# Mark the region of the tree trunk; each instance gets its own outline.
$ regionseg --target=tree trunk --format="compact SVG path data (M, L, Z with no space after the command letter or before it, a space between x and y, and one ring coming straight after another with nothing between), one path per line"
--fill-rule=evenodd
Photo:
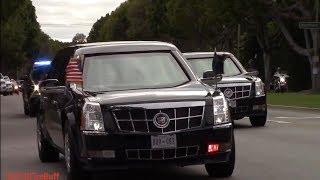
M319 56L313 56L311 62L309 62L313 64L311 64L312 70L311 68L312 74L312 87L313 91L320 92L320 69Z
M271 56L269 52L264 51L263 53L264 69L265 82L265 86L266 90L269 90L270 88L270 81L271 83L270 78L271 77L270 73L271 75L270 70L270 58Z

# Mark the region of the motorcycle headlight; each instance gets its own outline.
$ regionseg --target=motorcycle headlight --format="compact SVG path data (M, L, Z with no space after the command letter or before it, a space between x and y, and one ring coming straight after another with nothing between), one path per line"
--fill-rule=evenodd
M229 112L228 105L226 99L222 96L218 96L220 97L214 97L213 100L213 107L214 121L214 125L218 125L230 122L231 120Z
M285 82L285 78L284 77L280 77L280 82L284 83Z
M263 96L265 95L264 84L260 78L258 78L255 82L255 91L256 97Z
M39 84L34 84L34 92L39 92Z
M102 113L101 111L100 104L95 102L86 102L83 107L82 114L82 119L81 128L82 130L99 132L103 132L105 131Z

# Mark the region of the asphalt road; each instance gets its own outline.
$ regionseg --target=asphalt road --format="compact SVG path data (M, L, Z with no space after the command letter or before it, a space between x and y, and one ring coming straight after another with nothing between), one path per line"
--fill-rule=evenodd
M262 128L252 128L247 118L236 122L235 134L236 136L236 165L234 173L230 180L271 180L316 180L320 179L320 113L303 111L282 110L276 109L270 109L267 126ZM33 173L38 174L58 172L60 180L65 179L65 170L63 161L55 163L48 163L44 164L40 162L37 152L35 128L35 119L24 116L23 112L21 96L1 96L1 179L5 179L4 177L9 174L22 173ZM207 175L203 166L194 166L171 168L165 167L161 169L144 169L136 171L111 171L105 174L94 175L94 179L136 179L142 180L144 179L161 180L166 179L203 180L211 179Z

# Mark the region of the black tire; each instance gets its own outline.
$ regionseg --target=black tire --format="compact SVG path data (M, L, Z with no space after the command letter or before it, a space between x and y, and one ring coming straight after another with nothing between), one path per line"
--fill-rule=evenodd
M234 169L235 163L235 149L234 136L233 138L233 145L229 159L229 161L223 163L205 164L205 168L209 176L212 177L220 178L229 177L232 175Z
M255 127L261 127L265 126L267 120L267 116L265 115L263 116L256 116L250 117L250 121L252 126Z
M46 140L43 134L43 131L40 125L40 119L38 119L43 117L39 114L37 118L37 141L39 158L41 161L42 162L55 162L59 161L59 152L50 144L48 140Z
M36 117L37 115L36 108L35 107L31 107L30 105L29 112L29 116L32 117Z
M25 100L23 104L24 106L24 113L25 115L29 115L30 113L30 112L29 108L25 102Z
M75 154L74 140L73 139L71 134L71 130L69 128L67 122L64 127L65 127L64 134L64 151L65 163L67 171L67 179L70 180L89 180L90 178L89 174L83 170Z

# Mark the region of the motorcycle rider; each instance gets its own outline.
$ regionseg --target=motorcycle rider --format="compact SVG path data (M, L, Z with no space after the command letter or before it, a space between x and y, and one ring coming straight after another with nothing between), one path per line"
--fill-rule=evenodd
M286 78L290 77L285 73L282 72L280 67L278 67L273 76L274 80L274 90L277 91L282 91L280 92L288 91L288 87Z

